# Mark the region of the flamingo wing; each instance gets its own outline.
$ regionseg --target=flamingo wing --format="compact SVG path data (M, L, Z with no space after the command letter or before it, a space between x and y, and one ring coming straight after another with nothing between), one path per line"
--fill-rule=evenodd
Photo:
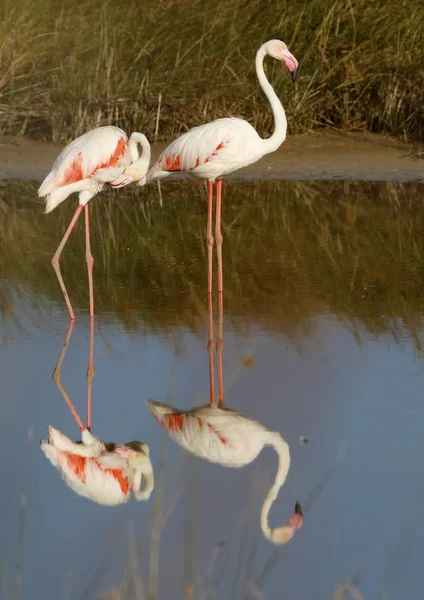
M209 461L224 464L233 463L232 456L233 452L231 434L227 427L227 434L223 434L221 427L228 418L221 418L221 409L214 407L206 406L193 409L187 412L182 412L168 405L152 401L147 402L149 410L174 441L187 451Z
M100 183L111 181L121 174L124 168L132 162L128 146L128 138L125 132L117 127L106 126L94 129L74 140L60 153L55 162L51 171L42 183L38 192L39 196L45 196L60 187L91 177Z
M161 425L176 442L184 448L197 455L211 460L211 454L214 454L214 444L226 446L229 444L228 439L221 434L218 428L215 427L207 420L190 413L179 413L177 412L161 416L162 418L158 420Z
M258 455L263 445L262 439L265 428L260 424L227 407L216 407L206 406L198 407L187 412L182 412L171 406L149 400L147 403L149 410L174 441L187 451L210 462L218 463L224 466L237 468L249 463Z
M252 138L258 138L256 131L248 122L237 118L230 117L216 120L194 128L183 134L168 146L161 154L156 162L149 170L147 174L147 180L165 176L172 172L179 171L185 171L203 177L205 172L215 172L223 173L230 172L236 168L240 168L240 161L245 160L246 146L250 147Z

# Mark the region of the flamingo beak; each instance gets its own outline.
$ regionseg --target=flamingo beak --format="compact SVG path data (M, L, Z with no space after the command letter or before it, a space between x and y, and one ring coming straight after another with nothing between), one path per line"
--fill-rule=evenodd
M296 58L287 50L283 50L282 53L281 59L286 65L290 73L292 81L296 81L298 66L298 62Z
M293 527L297 529L300 528L303 524L303 514L300 503L296 502L294 513L290 519L289 524L292 528Z

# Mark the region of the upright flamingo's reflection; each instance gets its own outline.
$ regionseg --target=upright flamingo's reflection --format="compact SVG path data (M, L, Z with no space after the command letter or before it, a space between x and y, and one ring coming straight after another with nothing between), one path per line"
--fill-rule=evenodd
M214 338L213 331L212 294L208 294L209 332L208 352L209 356L210 390L210 404L187 411L182 411L165 404L148 400L148 408L152 414L175 441L186 450L203 459L228 467L241 467L247 465L256 458L264 446L272 446L278 454L278 470L274 481L262 505L260 517L260 525L265 538L276 544L283 544L289 541L303 522L302 512L300 504L296 503L294 512L285 526L273 528L269 526L268 517L271 507L287 477L290 465L290 454L288 445L278 432L269 431L260 423L248 418L224 405L222 368L223 328L222 318L223 308L223 294L219 291L219 327L217 341L218 383L219 404L215 399L213 357Z
M71 338L74 321L71 321L60 357L53 375L54 380L72 413L81 432L81 441L74 442L58 430L49 425L49 439L41 441L41 448L47 458L57 469L65 482L75 493L99 504L112 506L127 503L132 493L138 501L149 499L154 487L154 476L147 445L138 441L134 441L121 445L101 441L90 433L91 423L91 389L94 372L93 360L94 322L90 318L90 341L89 364L87 375L87 425L83 424L73 404L61 383L61 367ZM143 477L145 481L144 489L141 489Z

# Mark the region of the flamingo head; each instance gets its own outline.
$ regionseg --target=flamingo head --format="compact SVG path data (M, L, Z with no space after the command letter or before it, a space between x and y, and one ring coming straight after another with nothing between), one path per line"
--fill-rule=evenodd
M125 447L129 448L135 451L135 452L142 453L149 457L150 454L149 447L147 444L137 441L132 441L125 444Z
M141 166L136 163L132 163L134 164L129 165L122 174L113 180L110 184L115 189L124 187L136 181L138 186L145 186L147 180L146 177L147 167Z
M292 539L297 529L301 527L303 523L303 516L301 507L298 501L295 506L295 510L293 514L290 518L288 524L285 526L273 529L271 533L271 540L276 544L284 544Z
M266 48L267 54L271 56L276 59L283 61L287 67L291 75L292 81L295 81L297 75L298 63L297 59L292 55L288 49L286 44L278 39L267 41Z
M141 471L144 473L150 473L153 471L150 459L150 452L147 444L137 441L131 441L122 446L116 446L114 449L114 453L125 459L133 468Z
M131 460L138 459L136 460L146 461L150 462L149 456L150 456L149 448L147 444L136 441L132 441L122 445L114 445L113 452L127 460Z

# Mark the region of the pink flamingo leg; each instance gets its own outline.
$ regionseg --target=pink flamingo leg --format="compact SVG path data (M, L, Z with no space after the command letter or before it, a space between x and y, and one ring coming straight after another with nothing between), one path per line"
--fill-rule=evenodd
M90 323L89 346L89 362L87 372L87 427L88 431L91 431L91 411L92 389L92 381L95 374L94 361L94 318L90 316Z
M215 235L217 247L218 271L218 292L223 292L223 285L222 262L222 244L223 238L221 232L221 209L222 187L222 180L217 180L217 191L216 214L216 235Z
M215 399L214 380L213 348L214 346L213 325L213 315L212 298L212 294L208 294L208 306L209 328L208 350L209 360L209 366L210 388L210 405L214 407L216 403Z
M59 282L62 291L66 302L71 320L75 319L74 314L64 282L61 273L59 263L60 256L67 241L79 216L82 210L83 206L79 204L73 217L64 236L57 249L52 259L52 264Z
M93 257L91 253L90 240L89 213L88 204L86 204L84 208L85 208L85 222L86 244L86 258L88 273L89 290L90 304L90 317L94 317L94 304L93 285L93 281L92 274L94 261Z
M217 361L218 381L219 403L224 404L223 374L222 363L223 337L223 292L218 292L219 321L217 341Z
M208 293L211 294L212 292L212 255L214 240L212 233L212 227L213 205L213 181L208 181L208 214L207 233L208 255Z
M61 380L61 368L71 337L74 324L74 320L71 320L69 326L68 330L62 350L57 364L53 373L53 379L58 388L61 393L73 416L77 424L82 432L85 428L73 404L68 395L64 389Z

